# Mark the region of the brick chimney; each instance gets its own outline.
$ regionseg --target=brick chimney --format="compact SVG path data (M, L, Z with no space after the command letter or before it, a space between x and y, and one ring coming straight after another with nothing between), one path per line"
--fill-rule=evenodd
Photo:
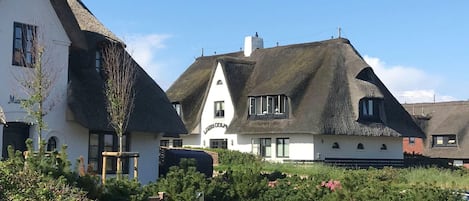
M253 52L257 49L259 49L263 48L263 39L259 37L258 38L258 33L256 32L255 36L249 36L245 37L244 50L244 55L247 57L249 57L252 53Z

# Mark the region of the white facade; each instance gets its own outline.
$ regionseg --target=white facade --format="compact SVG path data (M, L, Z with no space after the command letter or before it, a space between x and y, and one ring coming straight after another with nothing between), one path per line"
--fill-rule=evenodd
M47 140L50 136L56 136L58 140L59 146L66 141L75 142L67 145L72 149L76 149L80 151L83 143L87 144L87 137L78 135L80 129L66 123L65 112L67 107L66 94L67 84L69 47L71 43L56 14L49 0L30 1L26 0L9 0L7 1L0 1L0 43L3 44L0 49L0 83L3 87L0 90L0 104L4 111L7 122L24 122L30 124L34 124L26 117L26 113L21 107L17 100L25 99L25 93L18 83L21 75L28 71L34 70L25 67L12 65L14 22L36 26L39 45L45 48L42 64L43 68L47 68L56 73L53 90L46 104L54 103L54 107L45 117L45 122L48 122L48 129L43 134L43 139ZM30 136L36 141L35 126L32 125ZM71 152L70 157L77 157L80 155L75 155ZM83 147L83 152L87 152L87 147Z
M22 122L30 126L29 138L32 138L35 144L37 143L36 127L19 104L18 100L27 98L17 82L15 75L21 75L22 71L27 71L33 69L12 65L14 22L36 26L40 45L44 46L43 68L54 68L57 74L50 97L54 105L44 119L48 127L43 133L42 139L46 141L51 137L55 137L59 150L62 145L67 145L68 156L74 168L76 159L83 157L88 164L90 131L73 120L67 105L67 86L69 49L71 42L64 29L49 0L0 0L0 45L0 86L0 105L6 116L6 125L0 125L0 145L3 149L4 129L9 123ZM139 152L139 180L143 183L154 182L158 178L159 148L159 139L162 134L136 133L131 133L130 152ZM129 176L133 176L133 171L129 171Z

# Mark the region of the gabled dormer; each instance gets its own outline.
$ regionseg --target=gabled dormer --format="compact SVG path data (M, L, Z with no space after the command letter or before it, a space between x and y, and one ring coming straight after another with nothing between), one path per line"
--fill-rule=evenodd
M359 121L362 122L369 122L382 123L383 121L384 120L380 117L383 115L384 111L383 99L381 98L371 98L365 97L367 98L362 98L359 102Z

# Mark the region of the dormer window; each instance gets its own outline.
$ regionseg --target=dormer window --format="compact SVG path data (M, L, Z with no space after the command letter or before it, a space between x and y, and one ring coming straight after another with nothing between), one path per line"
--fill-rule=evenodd
M181 108L181 104L177 102L173 102L175 103L172 103L173 108L174 108L179 116L181 116L181 110L182 112Z
M269 95L267 96L257 96L248 98L248 105L249 103L248 113L250 118L259 119L286 118L287 110L288 109L287 104L287 97L284 95Z
M450 134L448 135L433 135L432 138L433 143L432 144L433 147L457 147L457 139L455 134Z
M359 120L371 122L381 122L380 113L381 113L381 109L382 99L376 98L364 98L360 100L359 105Z
M222 80L218 80L216 84L218 85L222 85L223 84Z

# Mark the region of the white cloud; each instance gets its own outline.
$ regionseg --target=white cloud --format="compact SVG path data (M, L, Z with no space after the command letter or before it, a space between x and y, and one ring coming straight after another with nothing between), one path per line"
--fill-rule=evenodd
M456 98L449 96L440 94L435 90L442 84L442 79L437 76L428 74L421 70L413 67L401 66L402 65L389 66L378 58L365 55L364 59L373 69L377 75L396 98L402 103L430 102L437 101L449 101L456 100Z
M169 81L165 80L164 72L164 68L167 64L162 63L162 60L157 59L156 55L159 50L166 48L165 41L171 37L170 35L152 34L145 35L137 34L133 34L123 37L127 45L127 49L131 54L132 56L143 69L159 84L161 88L166 89Z

